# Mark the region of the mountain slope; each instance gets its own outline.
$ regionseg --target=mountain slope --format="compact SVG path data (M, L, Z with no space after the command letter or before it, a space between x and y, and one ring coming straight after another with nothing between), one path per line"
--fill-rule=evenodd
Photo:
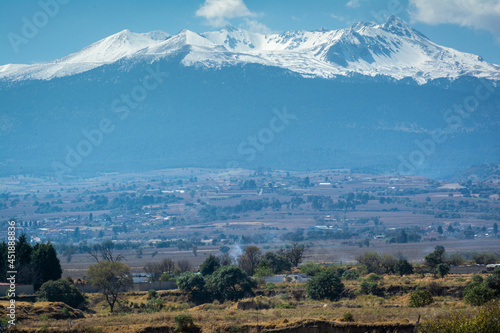
M500 163L500 94L497 80L498 66L485 63L476 56L438 46L400 20L393 18L381 25L359 23L347 29L292 32L275 35L261 35L230 27L200 35L185 29L172 37L160 32L141 34L124 31L59 60L41 65L10 65L1 67L0 89L0 175L31 174L57 177L94 175L101 172L136 172L173 167L259 168L307 170L350 168L358 171L411 173L440 178L456 174L476 164ZM435 133L444 130L445 138L435 139Z
M383 75L399 80L408 77L421 84L437 78L455 79L462 76L470 76L500 81L500 66L484 62L480 57L437 45L399 19L393 16L383 24L359 23L349 28L337 30L297 31L266 35L250 32L232 27L227 27L218 31L199 34L185 30L174 36L159 32L138 34L125 30L95 43L71 55L48 63L31 65L6 65L0 67L0 79L11 81L30 79L40 79L45 80L80 73L121 60L133 61L156 60L168 57L179 52L187 51L181 62L186 66L199 66L207 68L217 68L251 63L287 69L307 77L331 78L356 74L371 76Z

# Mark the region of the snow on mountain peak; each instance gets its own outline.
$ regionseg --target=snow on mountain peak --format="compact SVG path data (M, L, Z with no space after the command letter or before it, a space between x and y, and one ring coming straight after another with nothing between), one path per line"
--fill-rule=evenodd
M393 15L393 16L389 17L387 21L379 26L382 29L388 32L393 34L410 38L415 38L415 37L428 39L422 34L414 29L401 19Z
M322 29L314 31L289 31L279 34L263 35L231 26L227 26L219 30L200 34L184 29L176 35L171 36L161 31L154 31L147 33L134 33L127 29L103 39L79 51L57 60L47 63L31 65L11 65L0 66L0 79L9 80L39 79L48 80L52 78L77 74L122 59L136 62L142 59L161 59L181 50L185 53L182 63L187 66L217 67L251 63L284 68L305 76L332 78L338 75L350 75L356 73L369 76L383 75L399 79L410 77L419 83L438 78L455 78L466 75L496 80L500 80L500 66L484 62L480 57L437 45L397 17L391 16L385 23L377 25L366 22L360 22L348 28L336 30Z

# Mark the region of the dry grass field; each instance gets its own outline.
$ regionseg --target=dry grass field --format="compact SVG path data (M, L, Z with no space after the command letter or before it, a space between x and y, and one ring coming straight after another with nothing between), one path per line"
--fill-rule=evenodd
M132 292L123 294L119 305L112 314L107 305L99 294L87 294L88 308L82 312L86 318L80 318L81 311L69 308L67 319L61 319L63 303L40 302L36 303L18 302L18 311L25 315L16 328L22 332L145 332L154 328L158 332L172 331L176 326L174 317L180 314L189 314L202 332L259 332L271 329L295 326L306 322L319 321L342 326L347 315L352 317L352 325L413 325L420 315L422 323L437 317L465 312L472 313L478 309L464 303L460 296L463 289L471 279L472 275L454 275L439 279L412 275L408 277L384 276L379 285L384 292L384 297L369 295L356 295L355 291L359 288L360 281L345 281L345 296L336 302L324 301L315 301L305 298L304 285L289 283L276 284L272 289L258 289L256 297L238 301L221 303L217 301L200 305L189 302L187 295L176 290L158 292L165 305L159 312L148 313L146 305L148 301L147 292ZM441 290L441 296L434 296L434 304L419 308L409 308L409 298L411 291L418 287L433 290ZM6 307L6 301L0 301L0 306Z

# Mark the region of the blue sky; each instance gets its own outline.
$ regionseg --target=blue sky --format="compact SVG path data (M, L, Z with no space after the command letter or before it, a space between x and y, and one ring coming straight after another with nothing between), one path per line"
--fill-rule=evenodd
M35 63L53 60L79 50L98 40L125 29L137 32L161 30L174 35L185 28L199 33L217 29L227 24L259 32L281 32L289 30L313 30L321 28L334 29L347 27L359 21L381 23L390 14L397 15L438 44L480 55L487 61L500 64L500 0L300 0L122 0L0 0L0 64L15 63Z

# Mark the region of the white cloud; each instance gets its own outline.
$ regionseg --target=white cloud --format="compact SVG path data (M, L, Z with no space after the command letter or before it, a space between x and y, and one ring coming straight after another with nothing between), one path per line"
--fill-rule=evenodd
M206 19L209 24L215 27L220 27L229 24L228 19L236 18L241 17L253 17L257 15L250 11L242 0L205 0L205 2L196 12L196 16L203 17Z
M261 23L256 20L245 18L245 28L250 31L259 33L264 34L268 34L272 33L271 29L266 26L265 24Z
M456 24L461 26L490 31L500 42L500 1L496 0L410 0L411 9L410 14L413 21L434 25L443 23Z
M359 0L351 0L346 3L346 6L352 8L356 8L360 6L360 4Z

